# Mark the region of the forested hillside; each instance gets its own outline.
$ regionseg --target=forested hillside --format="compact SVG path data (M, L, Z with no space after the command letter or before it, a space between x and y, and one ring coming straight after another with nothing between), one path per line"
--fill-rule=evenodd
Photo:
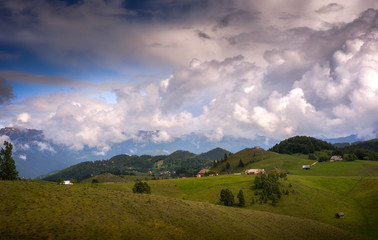
M296 136L282 141L271 148L268 150L275 152L283 154L288 154L301 153L305 154L314 153L315 151L328 150L332 150L336 148L331 144L321 140L312 137L302 136Z
M352 143L351 147L361 149L365 149L373 151L378 153L378 138L377 138L375 139L374 139L367 141L358 142Z
M117 175L134 175L137 173L146 173L150 171L154 174L160 174L161 172L165 174L175 174L178 176L192 176L202 168L206 167L210 167L214 160L220 159L225 154L230 152L226 150L218 148L209 152L198 155L187 151L177 151L169 155L152 156L148 155L136 156L132 156L124 154L115 156L108 160L89 161L80 163L44 177L44 180L51 181L55 181L59 178L68 179L75 179L80 180L84 179L107 172Z

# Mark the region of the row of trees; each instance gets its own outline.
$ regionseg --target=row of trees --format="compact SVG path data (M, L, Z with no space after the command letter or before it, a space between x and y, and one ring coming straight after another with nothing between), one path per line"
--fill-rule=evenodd
M309 154L308 158L312 160L316 160L320 162L329 161L331 157L332 156L337 155L342 156L343 160L349 161L360 160L367 160L378 161L378 153L376 153L372 151L364 149L357 149L349 147L348 147L340 149L336 149L332 151L328 150L329 151L322 151L314 153Z
M0 179L5 180L17 180L18 178L18 172L16 169L15 161L12 157L12 151L13 147L11 143L10 143L6 141L5 140L3 144L5 148L2 148L0 154Z
M350 147L346 147L339 149L334 150L332 153L334 155L339 155L343 156L343 159L346 160L350 160L350 161L359 159L360 160L367 160L378 161L378 153L370 150L364 149L358 149L353 147L353 145Z
M233 206L234 204L234 196L232 192L228 189L222 189L220 193L220 201L226 206ZM242 190L240 190L237 196L237 197L239 201L238 206L243 207L245 206L245 201L244 194Z
M216 167L221 164L228 161L229 156L233 155L232 154L232 153L227 154L225 153L223 158L222 158L219 160L214 160L213 163L212 168Z

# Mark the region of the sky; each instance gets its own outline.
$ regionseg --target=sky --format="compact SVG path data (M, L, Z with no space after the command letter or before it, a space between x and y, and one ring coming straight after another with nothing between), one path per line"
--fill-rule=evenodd
M139 131L160 131L153 140L157 142L169 142L186 134L201 133L214 142L226 137L255 139L258 135L276 139L283 139L297 135L333 138L355 134L364 139L376 138L378 130L378 1L374 0L281 0L142 0L138 1L106 0L1 0L0 8L0 127L19 127L43 130L46 137L54 142L78 150L89 147L105 152L114 144L135 138Z

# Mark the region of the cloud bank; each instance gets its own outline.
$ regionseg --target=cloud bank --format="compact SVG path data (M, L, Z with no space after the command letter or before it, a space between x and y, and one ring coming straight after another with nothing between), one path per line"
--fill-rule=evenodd
M127 72L130 67L127 63L135 60L133 67L144 61L147 70L157 66L172 69L167 76L124 81L82 82L60 76L54 77L9 71L0 71L1 103L8 101L13 97L9 82L16 82L70 87L72 91L58 92L27 98L12 104L3 104L0 108L1 119L14 126L43 129L46 136L55 143L64 144L78 150L86 147L96 147L98 155L103 155L114 144L130 139L136 139L140 130L148 131L159 130L152 141L165 142L197 131L215 141L227 136L253 139L260 135L270 138L285 138L295 135L338 137L356 134L362 138L376 138L378 126L378 11L367 7L378 7L373 1L337 1L330 3L326 1L292 1L296 6L285 3L279 12L272 12L274 1L229 1L216 5L214 1L205 1L204 11L186 1L171 4L173 11L168 11L148 1L143 6L123 7L121 1L106 2L98 0L69 5L40 1L43 7L35 8L26 1L5 1L2 7L11 8L16 17L4 17L13 26L23 25L24 30L0 24L0 28L11 33L9 37L2 37L1 42L15 41L37 53L46 48L40 55L59 64L76 65L78 60L88 60L88 66L100 65L122 73ZM108 101L98 96L105 93L114 96L115 101ZM29 15L21 12L24 8L30 9ZM44 150L53 151L46 146L41 146Z

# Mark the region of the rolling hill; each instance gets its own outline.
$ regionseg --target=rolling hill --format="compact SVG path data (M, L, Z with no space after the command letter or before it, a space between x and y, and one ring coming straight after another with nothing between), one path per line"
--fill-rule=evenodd
M369 239L366 236L344 230L328 224L313 220L260 211L220 206L204 202L197 202L156 195L148 195L134 194L127 190L111 189L115 187L121 187L125 184L90 184L79 184L71 186L58 185L50 183L26 182L12 182L0 181L0 197L1 201L0 212L1 219L0 234L5 239L87 239L91 238L114 239L256 239Z
M246 203L246 209L263 211L309 219L333 225L345 230L378 238L378 219L376 215L378 211L378 163L373 161L356 161L352 162L323 162L315 164L310 170L292 170L288 177L288 182L293 185L289 195L284 195L276 207L270 204L252 204L252 198L256 198L251 188L254 181L254 175L224 175L213 177L161 180L157 181L148 181L154 195L160 195L180 199L219 204L219 194L222 189L228 188L236 195L240 189L244 192ZM123 185L101 185L106 188L110 187L122 191L131 191L133 183L128 183ZM263 168L271 164L271 159L266 159L258 162ZM341 220L334 218L334 214L341 211L345 213L345 218ZM293 163L287 159L288 163L282 164L289 166Z
M315 151L328 150L332 150L336 148L331 144L321 140L312 137L302 136L296 136L288 139L284 140L270 148L269 150L274 152L286 154L302 153L305 154L314 153Z
M303 164L310 164L315 161L308 159L307 155L293 155L281 154L265 150L256 146L255 148L247 148L234 154L229 155L226 159L222 159L214 165L213 165L211 169L217 172L222 173L238 173L250 168L263 168L267 171L278 169L284 170L288 171L301 169ZM226 168L229 163L229 169ZM241 161L243 164L239 165Z

